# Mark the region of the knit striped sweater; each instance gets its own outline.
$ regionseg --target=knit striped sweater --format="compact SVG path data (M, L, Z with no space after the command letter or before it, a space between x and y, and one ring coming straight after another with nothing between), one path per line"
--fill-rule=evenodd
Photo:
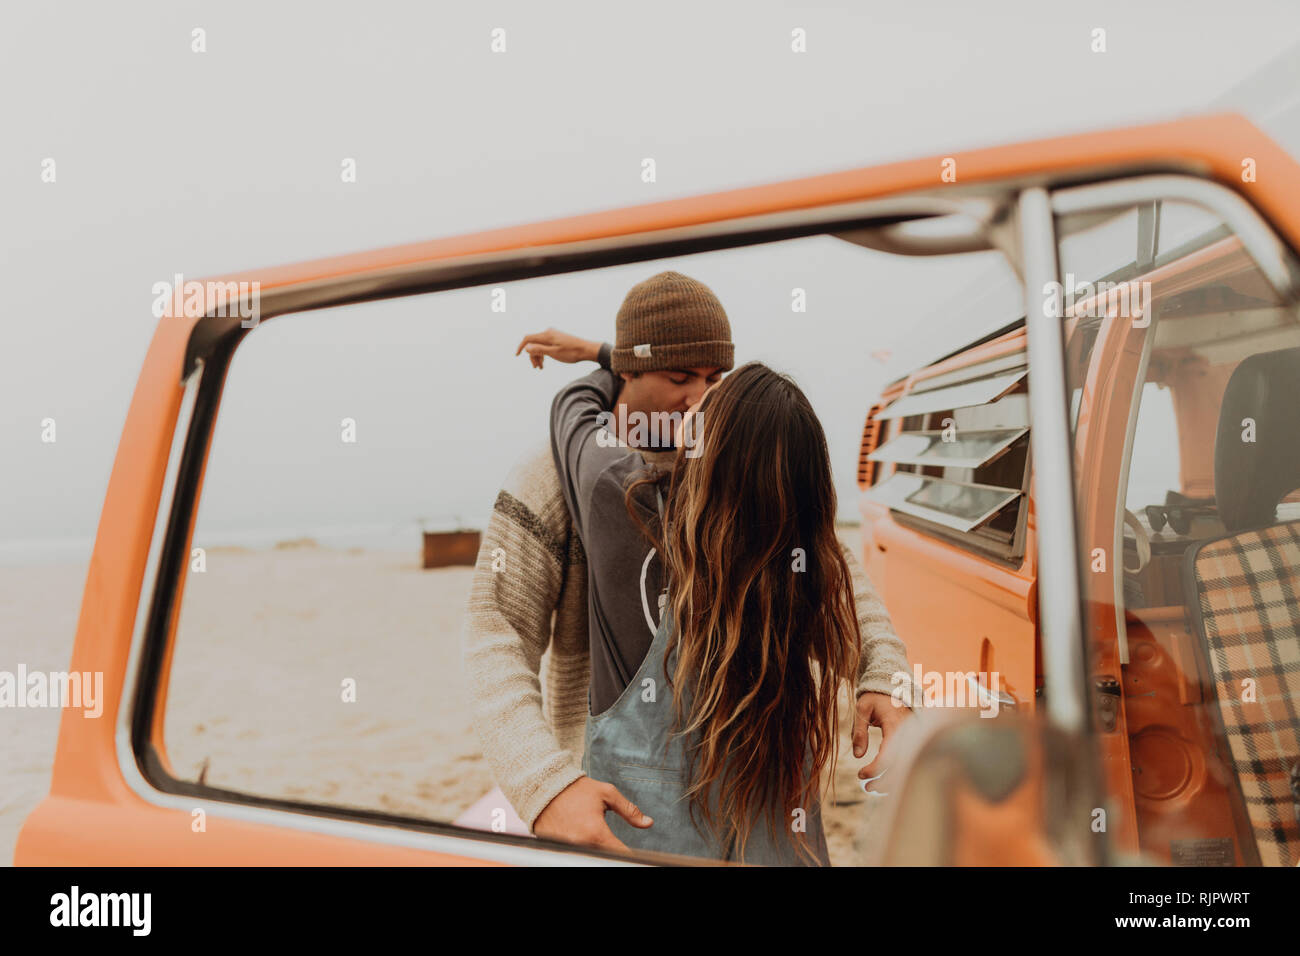
M498 785L530 830L546 805L582 774L581 763L588 704L589 669L586 562L581 542L571 523L548 442L528 453L511 471L497 497L489 524L482 536L462 636L463 660L475 730ZM887 612L850 547L843 548L852 576L863 644L858 690L890 694L899 686L892 680L895 674L911 675L904 646L894 633ZM669 452L643 452L648 460L672 458Z

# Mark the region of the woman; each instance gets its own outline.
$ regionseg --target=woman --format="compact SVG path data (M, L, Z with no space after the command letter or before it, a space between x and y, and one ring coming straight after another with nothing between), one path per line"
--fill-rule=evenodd
M592 641L611 639L604 631L616 607L639 602L653 636L641 658L623 661L624 690L613 705L588 716L583 771L593 779L611 782L654 821L641 830L608 813L610 828L629 847L768 864L829 863L820 812L819 777L836 759L840 684L856 679L860 641L851 577L834 530L836 502L824 433L805 396L792 380L759 363L749 363L710 389L680 432L671 467L653 467L604 428L618 395L618 379L606 366L560 390L552 407L552 442L565 496L588 557ZM667 596L657 594L653 565L661 561ZM614 638L622 649L638 643Z

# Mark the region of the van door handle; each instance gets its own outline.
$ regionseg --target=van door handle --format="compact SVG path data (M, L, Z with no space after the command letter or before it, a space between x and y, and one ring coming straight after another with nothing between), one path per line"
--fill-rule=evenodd
M994 691L984 685L982 681L972 674L967 677L974 698L981 708L988 706L995 700L1000 708L1016 710L1019 702L1013 697L1002 691Z

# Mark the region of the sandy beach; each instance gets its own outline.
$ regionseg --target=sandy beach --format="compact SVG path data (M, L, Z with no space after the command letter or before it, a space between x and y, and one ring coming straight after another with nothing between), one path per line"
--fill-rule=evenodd
M470 724L460 671L459 635L472 568L421 570L415 554L320 547L306 540L263 550L209 548L204 573L190 575L178 632L164 729L168 756L176 775L251 793L454 821L495 786ZM0 568L5 583L0 595L0 670L67 670L86 568L81 562ZM60 713L57 709L0 709L0 860L9 863L22 820L47 791ZM838 803L824 806L832 861L841 865L855 861L868 832L868 814L881 800L869 800L855 783L856 767L845 732L836 776Z
M16 567L0 567L0 670L15 671L21 662L31 671L62 671L68 668L86 573L86 561ZM58 709L0 708L0 863L10 865L21 822L48 791L60 716Z

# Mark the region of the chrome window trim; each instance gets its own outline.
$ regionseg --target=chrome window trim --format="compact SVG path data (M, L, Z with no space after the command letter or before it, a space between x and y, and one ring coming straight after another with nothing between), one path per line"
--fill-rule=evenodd
M1293 306L1300 302L1300 268L1291 252L1263 217L1243 198L1223 185L1193 176L1174 174L1155 174L1058 189L1051 194L1051 209L1058 216L1124 206L1139 207L1155 201L1180 200L1199 205L1218 216L1238 238L1279 295L1283 304Z
M1159 318L1153 304L1148 303L1146 307L1150 312L1149 325L1143 329L1143 340L1136 382L1130 400L1117 491L1121 498L1122 505L1115 509L1111 566L1119 658L1121 664L1129 664L1129 652L1123 595L1124 581L1123 536L1133 447L1141 402L1155 337L1155 331Z
M1025 369L951 385L922 392L905 394L879 413L877 419L883 421L957 408L966 408L991 404L1013 390L1030 373Z
M806 237L824 235L869 248L877 248L863 237L895 235L906 223L950 216L976 218L987 233L992 224L978 217L992 216L999 206L987 196L974 202L946 191L920 190L902 195L842 202L598 238L479 253L452 254L443 259L390 266L359 274L310 280L262 289L258 296L259 323L284 314L572 272ZM246 333L238 318L205 316L194 326L184 372L216 342L229 333ZM970 251L965 232L945 251L941 243L928 242L922 255ZM1008 202L1016 186L997 182L986 187ZM983 249L998 248L991 234ZM908 254L899 248L893 254Z
M976 469L995 461L1016 441L1028 433L1028 427L1016 428L985 429L966 432L957 438L955 442L969 442L981 437L998 436L983 455L960 457L947 457L931 455L937 439L941 439L942 431L928 430L902 431L866 457L867 461L935 467ZM910 454L891 447L915 443L915 439L928 439L928 445L924 450Z
M144 778L135 760L131 745L131 728L135 710L144 635L151 609L150 597L159 573L162 548L174 498L181 457L186 440L204 367L201 360L178 386L183 389L181 404L175 424L140 591L119 705L115 730L115 748L118 765L128 786L138 795L152 803L159 803L154 797L168 797L154 789Z
M1044 187L1030 187L1020 194L1018 208L1027 310L1026 321L1032 468L1038 544L1038 609L1044 680L1044 708L1049 721L1069 734L1083 734L1088 731L1089 705L1086 659L1082 636L1082 612L1073 469L1073 442L1069 422L1062 320L1044 293L1059 277L1052 202Z
M974 531L987 522L999 512L1021 496L1018 489L972 483L959 482L907 472L895 471L883 481L864 492L865 496L893 510L932 522L964 534ZM928 485L971 488L1001 494L1003 498L997 504L987 509L974 519L968 519L924 505L901 500L897 490L892 496L888 493L890 484L902 485L910 482L917 482L918 488L902 494L909 495Z
M1024 349L996 358L987 360L942 374L926 377L916 381L909 393L919 394L948 385L971 381L1001 372L1024 367L1026 363Z

